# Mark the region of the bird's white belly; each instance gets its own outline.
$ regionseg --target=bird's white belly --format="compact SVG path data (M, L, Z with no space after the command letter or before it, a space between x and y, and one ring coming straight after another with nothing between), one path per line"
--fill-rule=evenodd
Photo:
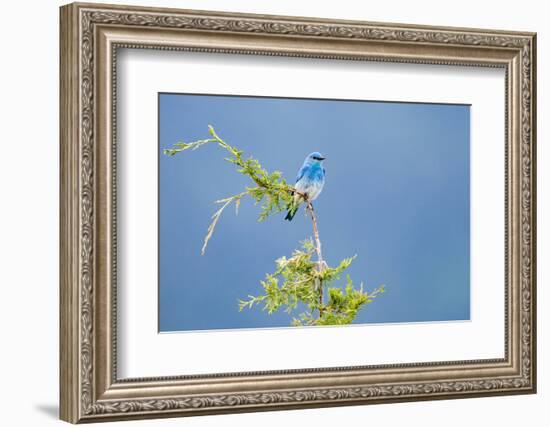
M311 181L306 183L301 180L295 186L296 190L301 193L307 195L309 201L315 200L318 197L322 190L324 183L323 181Z

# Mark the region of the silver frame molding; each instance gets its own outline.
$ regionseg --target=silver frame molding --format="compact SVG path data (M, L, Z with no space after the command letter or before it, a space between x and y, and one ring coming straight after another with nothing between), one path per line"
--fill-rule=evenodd
M60 418L71 423L346 405L528 393L536 392L536 127L535 104L536 37L534 33L330 20L320 19L75 3L60 8L60 137L61 141L60 262ZM502 92L506 100L505 183L506 192L505 233L505 357L501 359L372 366L363 366L153 378L117 379L116 357L116 61L118 48L153 49L306 57L349 60L499 67L506 70L506 86Z

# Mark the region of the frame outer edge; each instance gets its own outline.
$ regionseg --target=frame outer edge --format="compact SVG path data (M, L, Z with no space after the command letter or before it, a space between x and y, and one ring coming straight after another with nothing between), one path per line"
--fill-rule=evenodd
M537 270L537 170L537 40L538 36L535 32L531 37L530 45L531 49L531 101L530 106L531 124L531 224L532 230L531 251L531 270L534 274L531 275L531 384L532 392L536 394L538 385L537 368Z
M59 330L59 379L60 383L59 394L59 419L75 424L79 419L79 323L79 282L78 278L79 264L79 243L78 234L79 226L78 151L78 123L79 119L78 108L78 27L77 10L74 5L60 6L60 37L59 41L60 55L59 71L60 73L59 88L60 115L59 119L60 149L60 206L60 236L60 268L59 297L60 307Z
M253 25L243 28L232 22L225 23L228 17L233 21L242 16L245 23L266 25L265 33L283 34L282 29L269 22L269 18L282 19L296 37L323 37L327 39L364 38L363 32L356 28L347 28L349 22L337 21L332 23L346 25L346 33L333 33L328 21L318 21L314 18L269 17L244 14L226 14L210 11L192 11L78 3L61 7L60 12L60 161L61 165L60 232L60 418L71 423L222 413L228 413L372 403L407 401L509 394L532 393L536 391L536 343L535 330L536 242L535 115L536 35L532 33L511 33L469 29L463 34L453 35L459 28L428 27L414 32L414 25L397 28L397 41L420 42L426 45L483 45L523 50L529 71L526 88L529 96L523 99L524 112L530 115L522 124L530 137L523 140L529 152L521 159L527 162L525 188L531 192L525 198L528 205L524 218L530 228L527 233L524 296L525 311L530 313L523 318L523 346L519 351L520 359L527 361L521 378L474 379L452 383L399 384L395 386L379 387L371 394L358 388L336 389L275 391L226 395L191 396L187 398L117 399L98 401L95 362L97 328L93 329L97 296L97 277L94 273L97 224L94 220L94 202L97 195L95 143L95 107L90 108L95 102L95 40L87 25L96 23L86 15L86 7L103 15L100 20L112 25L113 14L133 11L142 13L143 22L134 21L132 12L125 24L150 27L148 12L161 11L168 13L193 13L195 21L180 27L210 31L229 31L246 34L257 31ZM386 24L389 32L394 24Z

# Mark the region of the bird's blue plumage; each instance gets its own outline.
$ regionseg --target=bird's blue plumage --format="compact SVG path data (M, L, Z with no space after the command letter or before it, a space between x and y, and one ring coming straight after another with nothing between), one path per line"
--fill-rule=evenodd
M323 188L325 180L325 170L321 163L325 159L319 152L314 152L307 156L297 175L296 182L294 187L297 192L294 197L293 202L289 205L289 209L285 219L291 221L298 209L301 203L304 202L304 196L309 201L315 200L319 195Z
M307 171L308 167L305 163L300 169L296 178L296 183L301 179L306 171Z

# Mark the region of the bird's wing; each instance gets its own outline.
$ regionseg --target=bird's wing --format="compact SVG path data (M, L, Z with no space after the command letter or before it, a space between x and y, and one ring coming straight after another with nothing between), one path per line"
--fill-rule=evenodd
M303 177L309 167L308 165L303 165L299 171L296 178L296 183Z

